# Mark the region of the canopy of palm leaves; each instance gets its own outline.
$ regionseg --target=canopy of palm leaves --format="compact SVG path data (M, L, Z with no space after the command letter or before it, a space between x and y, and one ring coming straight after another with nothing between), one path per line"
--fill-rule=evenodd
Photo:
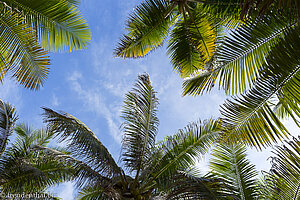
M69 157L70 162L75 160L82 163L78 174L77 184L81 189L78 199L147 199L156 197L165 193L169 195L169 199L175 199L187 195L196 197L200 195L208 197L204 199L211 199L212 191L218 191L220 185L216 180L205 177L194 179L183 171L185 169L194 163L194 159L206 152L215 141L219 133L220 125L218 121L208 121L204 123L194 123L181 130L176 134L157 144L155 138L157 134L159 121L156 115L158 103L156 93L153 89L148 75L144 74L139 76L137 82L132 90L126 94L122 115L124 122L122 126L123 134L122 149L120 157L121 166L118 165L107 149L90 129L84 124L72 115L66 113L54 111L48 108L44 108L45 121L53 128L62 141L68 140L67 150L71 153ZM178 184L194 184L196 187L178 187ZM199 183L202 185L195 185Z
M128 34L124 36L116 50L116 55L123 57L139 57L147 55L151 50L161 45L170 30L168 50L175 70L179 71L185 79L183 85L184 95L198 95L211 90L216 84L228 94L236 96L226 101L221 107L224 140L232 142L240 141L260 149L287 137L289 133L280 121L281 117L290 116L297 122L296 117L299 117L299 74L299 34L298 7L293 7L297 1L278 1L274 0L266 1L234 1L218 0L196 1L179 1L147 0L138 6L130 17L127 24ZM287 12L279 12L284 5L288 5ZM239 20L241 14L246 16L243 21ZM226 28L225 37L221 29ZM234 24L234 26L226 26L226 23ZM246 10L252 6L251 13Z
M23 194L24 199L28 199L32 194L49 197L47 199L58 199L48 194L46 190L51 186L54 186L61 182L72 180L78 170L77 166L64 159L54 156L48 151L54 151L62 155L67 153L61 149L51 149L46 147L55 134L51 129L34 130L29 125L21 124L15 127L15 131L17 135L14 143L4 150L0 158L0 190L3 198L22 199L21 196L8 196L14 194L14 195ZM45 148L49 150L45 152ZM25 198L27 194L28 198Z
M223 26L227 27L236 27L239 18L238 14L240 9L239 0L233 1L226 1L220 2L216 0L199 1L189 0L178 1L172 0L146 0L136 7L134 12L129 17L126 27L128 33L122 37L115 51L115 55L119 57L130 58L137 58L145 56L155 49L162 45L169 35L168 52L175 70L183 77L187 77L194 74L197 70L204 69L206 64L212 61L217 47L218 36L222 31Z
M0 2L0 81L2 82L6 73L14 78L26 88L37 89L42 86L48 74L50 62L47 50L54 51L69 51L86 48L91 36L90 31L86 22L80 14L77 8L78 0L27 0L6 0Z

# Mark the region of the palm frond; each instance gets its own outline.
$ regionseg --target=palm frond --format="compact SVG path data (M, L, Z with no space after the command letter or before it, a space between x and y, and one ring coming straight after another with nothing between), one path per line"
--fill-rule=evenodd
M300 69L300 61L298 55L300 42L299 33L300 32L299 27L295 27L289 30L276 46L271 51L267 59L267 63L264 69L261 73L261 78L256 82L255 87L251 88L251 90L240 98L234 98L234 100L228 100L223 106L221 112L224 117L224 128L229 135L228 136L229 140L244 141L246 144L255 146L259 148L266 145L270 145L273 142L279 140L288 135L287 131L269 106L269 102L272 97L277 94L281 98L283 98L282 102L291 109L294 113L299 113L299 108L295 105L299 104L300 95L296 85L299 85Z
M122 126L124 134L122 144L122 154L121 159L130 172L136 172L136 176L138 177L140 171L151 162L151 158L152 154L151 152L155 145L155 138L157 134L158 127L159 121L156 114L158 104L158 100L151 84L150 79L148 74L143 74L138 77L138 80L131 92L126 94L122 111L122 115L121 117L125 120Z
M94 167L95 171L107 176L111 176L115 175L120 172L120 169L107 149L100 141L94 133L83 123L73 116L69 114L61 112L61 113L56 112L48 108L44 108L44 120L52 129L59 136L61 141L68 140L67 148L75 157L80 158L87 164Z
M37 89L42 86L44 81L46 78L48 73L49 59L46 52L40 46L38 41L34 30L26 23L24 18L18 13L8 9L3 9L2 13L0 16L0 33L1 35L0 40L1 44L0 49L0 60L1 72L0 80L2 81L4 75L8 72L10 72L12 76L16 78L20 84L24 85L24 87L32 89Z
M81 49L86 48L91 38L91 33L89 29L85 19L81 15L78 10L76 6L79 2L78 0L55 0L51 1L47 0L33 0L29 1L17 0L7 0L6 3L10 6L19 10L23 14L26 19L26 22L36 30L39 40L43 47L52 51L69 51Z
M117 57L124 57L135 58L142 57L146 55L151 51L160 46L167 35L169 29L172 25L175 18L174 14L172 13L174 6L166 0L147 0L138 6L137 6L133 14L129 18L127 23L126 28L129 32L127 35L123 35L114 53Z
M183 84L184 94L198 95L206 91L210 91L216 83L225 90L226 93L231 94L235 94L243 92L253 84L253 83L258 77L259 72L265 64L266 59L271 51L272 47L276 46L287 29L293 25L289 24L287 19L273 15L269 15L263 19L259 18L250 20L231 32L220 44L216 51L214 59L206 68L207 69L201 71L199 75L186 79Z
M32 151L36 151L39 153L41 150L47 156L52 158L58 161L65 162L73 169L76 171L73 175L74 180L76 180L76 185L79 189L80 188L84 186L98 185L104 187L106 187L111 184L111 179L100 174L91 167L85 163L71 156L69 152L67 153L64 152L58 149L50 148L42 146L36 145L32 146Z
M81 158L85 163L94 168L94 170L103 175L110 177L115 175L119 173L120 169L107 149L100 141L92 131L83 123L79 120L73 116L69 114L61 112L59 113L52 110L48 108L43 108L44 112L44 120L60 138L61 142L62 141L68 140L67 148L75 158Z
M251 199L255 199L256 195L257 195L255 190L256 186L256 182L255 179L257 175L254 165L250 163L246 157L246 149L245 145L241 144L231 144L229 145L219 144L214 150L213 148L212 156L209 167L211 171L217 178L221 178L227 186L227 188L231 188L228 194L232 194L232 196L236 196L237 199L245 199L249 200Z
M205 13L199 12L197 10L189 12L191 13L188 17L181 19L181 21L176 23L176 25L171 34L168 47L168 53L171 57L171 61L175 70L183 77L186 77L194 74L196 70L204 69L205 64L209 61L215 52L216 42L217 37L215 28L214 21L208 17Z
M225 199L227 195L223 193L222 192L224 185L221 179L214 178L213 176L209 175L207 175L203 177L197 177L182 171L178 171L172 178L170 182L170 186L168 189L166 200L189 199L197 199L210 200Z
M271 158L271 162L272 166L270 172L266 176L266 181L265 183L268 190L272 195L273 199L283 200L286 199L291 199L296 200L300 198L300 165L299 167L300 159L300 143L299 138L293 138L293 140L285 141L284 145L275 147L272 153L274 154Z
M57 184L61 182L72 180L76 171L72 166L68 166L67 163L55 160L50 157L41 156L35 157L29 156L25 157L21 157L14 149L1 157L0 162L0 180L1 190L5 193L9 192L12 193L16 193L31 192L42 191L46 188Z
M158 155L153 155L153 161L148 170L144 170L149 174L143 176L147 178L143 178L145 185L142 187L145 187L150 184L155 180L159 184L163 185L167 178L171 176L178 170L186 169L195 162L195 159L202 155L204 155L207 151L213 144L219 135L220 122L218 121L211 120L207 122L201 122L189 124L186 128L181 130L176 134L172 136L166 138L165 140L158 144L158 151L155 153Z
M9 104L4 102L1 99L0 102L0 156L4 152L7 144L8 138L12 133L14 128L14 125L18 118L17 114L16 113L16 109Z

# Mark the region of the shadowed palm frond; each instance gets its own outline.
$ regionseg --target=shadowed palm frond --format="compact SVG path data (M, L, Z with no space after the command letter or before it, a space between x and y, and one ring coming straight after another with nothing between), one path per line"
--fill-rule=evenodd
M204 155L217 139L219 135L220 122L212 120L207 122L203 122L193 123L187 126L185 129L179 130L179 133L167 138L163 142L158 143L157 152L154 152L153 161L150 166L143 171L146 173L141 176L143 179L144 184L143 189L154 183L152 181L156 181L159 187L163 187L169 179L177 170L186 169L196 161L194 160L200 157L198 156Z
M169 29L172 25L175 18L174 13L172 13L174 6L170 3L164 0L147 0L136 7L134 12L129 18L126 27L129 33L121 38L117 48L115 50L114 54L119 57L123 57L136 58L145 56L153 50L161 45L166 37Z
M222 184L222 180L215 178L211 175L207 175L202 177L195 176L182 171L178 171L172 178L170 182L170 187L169 185L166 200L189 199L196 199L211 200L226 199L226 196L230 196L223 193L222 190L224 190L224 184Z
M136 176L138 177L141 170L145 168L149 163L152 159L152 151L155 145L155 140L157 133L159 121L156 114L158 104L158 100L156 96L156 92L154 91L150 81L149 75L143 74L138 77L138 80L131 92L127 93L125 97L124 104L121 117L125 120L122 125L124 134L122 144L122 152L121 159L130 172L136 172Z
M290 27L295 26L289 24L287 19L277 16L271 15L261 19L259 18L248 21L232 32L221 41L219 46L216 50L214 60L205 68L207 69L201 71L200 74L188 79L184 80L183 87L184 91L184 95L190 94L195 95L201 94L205 91L210 91L216 83L225 90L226 94L235 94L243 92L252 85L259 75L259 72L264 65L267 58L272 48L279 42L281 38L285 36L285 31Z
M43 47L52 51L69 51L81 49L86 48L91 38L91 33L89 29L85 19L81 16L76 6L78 5L79 1L77 0L33 0L29 1L17 0L7 0L6 2L10 7L18 9L22 13L26 19L26 23L33 27L37 32L39 40Z
M83 160L87 164L90 166L93 166L94 170L103 175L110 177L115 175L120 172L120 169L107 149L100 141L92 131L83 123L72 115L63 112L59 113L52 110L48 108L44 108L44 122L48 123L60 138L60 141L68 140L67 148L75 158L79 158Z
M241 1L242 8L241 17L242 18L248 14L248 15L258 11L259 15L263 16L265 13L269 13L271 12L280 14L282 16L286 16L291 19L300 19L300 7L299 2L296 1L298 0L245 0Z
M293 139L289 141L285 141L284 145L280 146L276 146L272 152L274 154L271 158L271 162L272 166L270 171L265 176L265 181L264 183L266 188L265 193L271 193L273 199L284 200L286 199L297 200L300 198L300 165L299 167L300 159L300 138L293 138Z
M234 199L254 200L257 194L256 191L256 181L255 179L258 173L256 171L254 165L250 163L246 157L246 149L245 145L241 144L229 144L231 145L218 144L214 150L213 148L212 156L209 167L211 171L211 173L217 177L222 179L227 187L228 191L226 193L236 197Z
M15 122L17 121L18 117L16 113L16 109L9 104L4 102L1 99L0 102L0 156L4 152L7 144L8 138L12 133L14 128Z

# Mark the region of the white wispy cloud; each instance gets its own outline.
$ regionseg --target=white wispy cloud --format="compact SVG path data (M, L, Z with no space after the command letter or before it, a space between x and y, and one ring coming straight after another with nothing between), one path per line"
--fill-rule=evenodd
M88 88L83 88L81 84L80 83L80 79L82 78L82 74L80 72L76 71L70 76L69 80L71 84L71 88L77 93L78 98L82 100L87 108L89 110L105 118L107 122L107 124L109 128L109 132L116 142L120 143L122 138L121 137L119 133L119 127L116 123L117 120L115 116L111 111L108 104L106 104L104 98L101 93L101 92L97 90L97 88L92 89Z
M55 107L60 105L60 103L57 96L54 94L52 96L52 101L51 105Z

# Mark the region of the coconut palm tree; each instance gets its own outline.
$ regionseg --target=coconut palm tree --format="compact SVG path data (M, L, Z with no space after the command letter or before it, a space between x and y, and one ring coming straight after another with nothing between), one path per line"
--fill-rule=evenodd
M71 153L68 157L70 162L77 161L82 163L79 173L77 184L81 189L78 199L148 199L170 195L170 199L175 199L186 195L192 197L196 197L201 195L207 199L215 199L222 194L218 192L221 186L216 179L205 177L194 179L184 171L194 162L194 159L206 152L215 141L219 133L219 121L210 120L202 123L200 122L191 124L174 135L166 138L165 140L156 144L155 138L158 131L158 119L156 115L158 103L156 93L153 89L148 74L138 76L138 80L133 89L126 95L122 112L122 117L125 121L122 125L123 134L122 147L120 158L121 166L119 166L107 149L90 129L82 122L73 116L63 112L57 112L48 108L44 108L44 119L60 138L61 141L68 141L67 150ZM195 187L177 187L183 183ZM201 183L201 185L196 185L196 183Z
M41 197L49 199L58 199L47 193L47 189L51 186L54 186L61 182L72 180L79 169L74 164L66 161L66 159L62 159L49 153L44 149L50 149L48 151L67 154L63 149L54 147L52 148L46 147L55 134L50 128L42 129L35 129L25 124L20 124L15 127L15 132L17 135L14 142L9 147L5 149L0 158L0 187L1 197L9 199L35 199Z
M169 28L173 28L170 36L168 49L177 69L187 72L183 83L184 95L198 95L211 90L216 84L230 95L236 95L231 99L227 100L221 107L221 112L223 120L222 127L223 139L230 142L236 142L240 141L260 149L270 145L274 142L281 141L289 135L288 131L283 125L280 119L291 116L298 125L296 118L300 116L299 107L299 93L298 89L299 81L299 32L297 8L292 8L296 1L289 1L284 2L275 0L265 1L242 1L245 12L241 12L242 8L233 1L220 0L194 1L149 1L140 4L130 18L127 25L129 32L121 41L116 54L125 57L139 57L148 53L151 49L160 45ZM247 12L246 19L233 29L227 30L225 36L219 37L220 33L218 30L224 26L223 22L234 21L237 15L245 15ZM207 52L202 57L191 53L194 46L204 48L199 52ZM198 19L206 19L211 26L197 24L196 15L206 16ZM277 12L283 4L288 4L292 12ZM247 9L247 5L259 6L248 13ZM207 27L202 30L213 37L206 37L201 31L197 31L201 27ZM205 48L206 44L213 44L212 51L205 51L211 48ZM190 45L183 46L181 41L191 41ZM159 24L170 20L170 26ZM173 12L168 12L167 6L171 6ZM189 65L179 65L188 60ZM169 13L176 13L174 8L178 8L177 14L172 15ZM272 1L272 6L266 7ZM186 28L190 32L183 32ZM153 15L154 11L160 13ZM215 30L214 35L210 30ZM198 60L198 65L193 61ZM206 38L212 38L211 42ZM232 10L237 11L234 15Z
M26 88L37 89L42 86L48 74L50 61L46 51L71 51L85 48L90 40L91 35L87 23L82 17L77 8L78 0L15 0L6 0L0 2L0 62L0 82L2 82L6 73L14 78Z
M240 0L229 1L224 0L220 3L215 0L200 1L194 0L146 0L138 5L130 16L126 25L128 33L121 38L119 43L115 50L115 55L119 57L128 58L138 58L146 56L153 50L161 46L165 40L169 37L168 47L167 48L174 70L178 72L183 77L187 77L194 74L197 70L205 68L205 64L211 61L217 46L218 38L224 27L231 28L236 26L239 22Z

